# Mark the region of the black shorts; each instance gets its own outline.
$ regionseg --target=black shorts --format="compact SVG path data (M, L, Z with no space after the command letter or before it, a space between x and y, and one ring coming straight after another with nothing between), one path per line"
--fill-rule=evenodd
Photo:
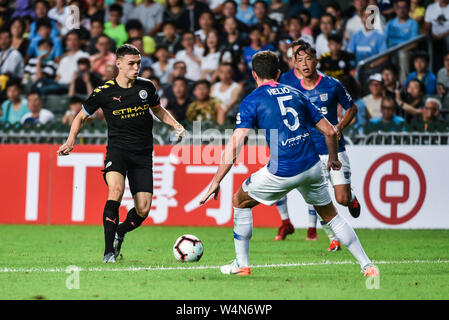
M130 190L133 196L139 192L146 192L153 193L153 172L152 151L145 153L134 153L129 151L116 148L112 148L108 147L105 161L104 162L104 169L102 170L105 181L107 185L106 177L106 173L113 171L121 173L125 178L128 177Z

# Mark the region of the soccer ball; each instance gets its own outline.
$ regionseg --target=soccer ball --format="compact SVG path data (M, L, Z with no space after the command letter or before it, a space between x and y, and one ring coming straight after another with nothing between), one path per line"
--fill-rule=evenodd
M173 252L175 257L178 261L187 262L199 261L203 254L204 248L202 243L200 239L193 235L181 235L175 242L173 248Z

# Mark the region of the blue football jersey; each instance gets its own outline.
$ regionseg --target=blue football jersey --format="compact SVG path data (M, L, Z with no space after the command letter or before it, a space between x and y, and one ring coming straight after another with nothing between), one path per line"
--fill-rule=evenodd
M293 87L293 88L297 88L300 84L300 80L301 81L296 75L296 71L294 68L283 74L280 77L279 83L286 84Z
M303 87L301 80L288 82L286 81L282 83L289 85L296 84L295 88L304 94L321 112L329 121L333 125L338 125L338 118L337 113L339 104L346 110L353 106L353 100L342 84L336 79L319 73L319 79L315 88L308 90ZM310 132L314 143L320 155L328 154L328 151L324 136L321 132L314 127L311 127ZM338 152L341 152L345 150L345 143L343 135L338 145Z
M319 161L319 155L313 144L308 128L314 125L324 117L317 108L300 92L292 87L272 81L257 88L242 101L237 115L236 128L257 128L265 131L267 143L270 149L270 159L267 167L270 173L282 177L291 177L306 171Z

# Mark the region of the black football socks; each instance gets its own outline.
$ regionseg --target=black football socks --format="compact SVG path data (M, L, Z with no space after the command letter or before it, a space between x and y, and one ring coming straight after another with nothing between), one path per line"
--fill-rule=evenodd
M123 223L118 226L117 230L117 234L119 237L123 237L126 233L135 229L140 226L145 219L145 218L140 217L137 213L135 208L133 208L128 212L126 220Z
M119 212L120 202L112 200L107 200L106 204L104 208L103 219L104 232L105 240L105 255L110 252L113 252L113 243L115 235L119 221Z

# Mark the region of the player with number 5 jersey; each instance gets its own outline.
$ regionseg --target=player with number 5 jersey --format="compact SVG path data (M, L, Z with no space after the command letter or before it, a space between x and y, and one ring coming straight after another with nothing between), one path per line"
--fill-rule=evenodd
M278 55L270 51L260 51L252 59L253 75L258 87L243 100L240 107L234 133L224 150L221 162L209 189L200 203L204 204L212 194L217 198L220 188L220 183L232 167L251 130L256 127L266 131L266 139L271 152L268 164L247 178L232 199L234 210L234 239L236 258L232 263L221 267L222 274L251 275L249 260L249 244L253 231L252 208L259 204L273 205L293 189L298 190L307 202L312 205L358 261L365 275L379 275L378 270L374 267L364 251L353 229L338 213L331 199L325 178L322 174L321 162L308 130L314 126L324 135L328 153L327 170L340 170L341 164L338 158L336 130L311 102L304 95L294 88L274 81L280 76Z

